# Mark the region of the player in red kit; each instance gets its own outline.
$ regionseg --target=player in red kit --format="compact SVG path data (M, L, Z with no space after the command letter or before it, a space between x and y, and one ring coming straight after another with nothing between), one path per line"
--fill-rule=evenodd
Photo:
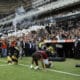
M32 63L31 68L33 68L33 64L35 63L36 67L33 69L39 69L39 66L38 61L41 61L42 67L45 68L50 68L51 64L51 63L48 59L48 54L47 56L46 51L36 51L32 56Z

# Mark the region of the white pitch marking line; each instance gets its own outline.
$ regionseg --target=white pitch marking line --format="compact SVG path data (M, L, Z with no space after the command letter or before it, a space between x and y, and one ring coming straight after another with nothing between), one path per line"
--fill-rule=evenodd
M65 74L69 75L76 76L80 77L80 75L78 74L71 73L62 71L50 69L46 69L46 70L59 73ZM29 67L29 65L19 64L20 65L25 67Z
M62 71L50 69L46 69L46 70L59 73L65 74L69 75L76 76L80 77L80 75L78 74L71 73ZM29 65L19 64L17 64L25 67L29 67ZM0 61L5 62L7 61L1 60Z
M0 65L0 67L7 66L11 66L7 64L3 64L5 65Z
M29 67L29 65L19 64L17 64L25 67Z
M64 74L75 76L79 76L80 78L80 75L78 74L71 73L62 71L52 69L48 69L46 70L51 71Z

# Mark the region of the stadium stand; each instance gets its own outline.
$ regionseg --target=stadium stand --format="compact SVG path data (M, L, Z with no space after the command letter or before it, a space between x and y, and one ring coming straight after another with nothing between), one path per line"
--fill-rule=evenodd
M46 41L43 43L46 43L59 44L57 45L62 44L64 50L63 50L65 54L63 54L62 57L65 55L67 57L74 57L76 49L75 46L73 48L74 43L75 44L77 37L79 41L80 37L80 26L79 28L80 22L80 8L79 10L80 1L78 0L67 0L65 3L65 0L57 0L53 1L49 0L36 0L32 2L32 4L29 1L28 5L30 3L29 7L30 6L32 8L27 7L27 8L23 6L26 4L23 5L18 7L17 8L13 14L10 15L0 20L0 27L2 33L3 31L3 34L7 34L9 37L14 36L18 33L17 37L20 37L24 35L25 34L27 36L31 35L29 36L32 36L28 38L32 38L33 36L34 35L30 32L35 32L36 34L35 33L35 38L36 40L41 39L41 40L43 39ZM20 12L16 12L17 9L19 9L21 10L21 7L23 7L25 11L25 13L19 14L18 13ZM19 4L18 2L19 6L21 2L25 3L25 0L21 1L20 2ZM67 48L69 49L68 52L67 56L66 53ZM14 10L16 6L18 6L18 5L14 3L15 4L14 8ZM78 55L79 57L79 53L77 52L78 53L75 57L79 58L76 56ZM28 12L27 9L28 8L29 8ZM18 15L16 17L16 14L18 14ZM60 53L59 56L61 56ZM16 34L15 33L16 30ZM74 32L75 30L75 34ZM38 5L35 5L36 4ZM70 54L71 53L73 54Z

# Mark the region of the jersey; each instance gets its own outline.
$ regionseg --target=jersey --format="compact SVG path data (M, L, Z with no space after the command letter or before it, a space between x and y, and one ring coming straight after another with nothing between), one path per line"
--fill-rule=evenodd
M32 55L33 59L37 60L41 59L42 56L43 59L47 59L48 57L45 51L38 51L36 52Z

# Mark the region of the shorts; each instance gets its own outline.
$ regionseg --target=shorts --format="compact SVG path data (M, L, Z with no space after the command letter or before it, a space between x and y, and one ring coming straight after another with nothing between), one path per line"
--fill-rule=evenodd
M49 63L48 59L43 59L43 63L48 65Z

